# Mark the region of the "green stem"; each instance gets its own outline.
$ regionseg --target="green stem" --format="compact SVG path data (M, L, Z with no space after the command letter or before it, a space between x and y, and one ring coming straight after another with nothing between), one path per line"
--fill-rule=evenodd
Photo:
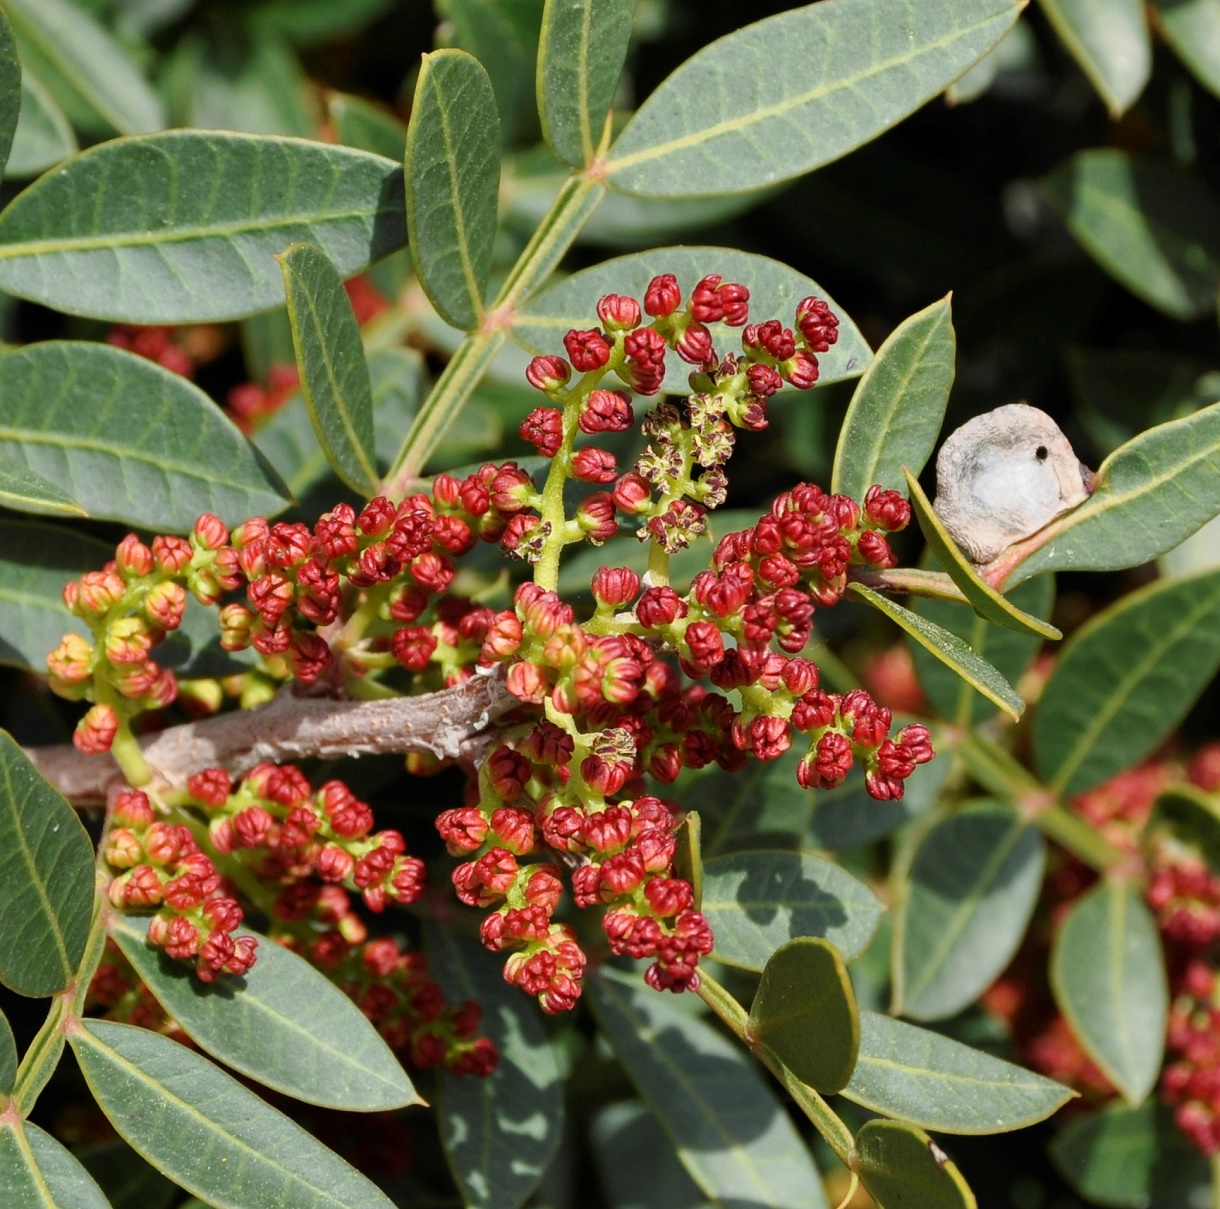
M717 981L701 970L698 994L717 1016L755 1055L782 1084L844 1165L850 1168L854 1139L849 1129L814 1089L796 1079L766 1046L754 1041L749 1034L748 1013Z
M1091 868L1102 873L1131 862L1131 856L1108 841L1101 832L1083 818L1057 803L1050 803L1036 812L1033 820L1040 830Z
M1212 1156L1210 1161L1211 1173L1211 1199L1212 1209L1220 1209L1220 1154Z

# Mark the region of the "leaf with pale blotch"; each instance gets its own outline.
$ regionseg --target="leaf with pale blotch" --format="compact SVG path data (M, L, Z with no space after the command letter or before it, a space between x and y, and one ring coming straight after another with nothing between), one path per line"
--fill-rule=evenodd
M346 276L401 246L406 241L401 165L355 149L290 138L211 131L179 130L107 142L88 150L26 189L0 215L0 289L70 313L133 323L189 323L237 319L280 304L284 285L274 257L292 242L307 241L320 247Z
M917 475L934 448L942 424L955 371L955 339L949 297L944 298L902 322L878 350L858 384L844 420L835 453L830 489L862 501L868 489L876 483L888 489L904 489L903 467L911 467Z
M22 1209L110 1209L110 1203L84 1166L58 1141L30 1122L19 1121L0 1127L0 1186L5 1192L5 1204Z
M917 1128L889 1121L874 1120L865 1123L857 1136L858 1174L879 1209L976 1209L977 1201L957 1167L927 1134Z
M848 591L891 618L916 641L942 662L951 668L975 689L1015 718L1019 718L1024 709L1024 702L999 672L958 637L927 619L906 609L862 584L849 582Z
M1050 978L1056 1001L1081 1046L1132 1105L1140 1103L1153 1089L1161 1067L1169 1002L1163 954L1155 920L1143 902L1139 890L1131 884L1111 881L1099 884L1075 902L1055 936L1050 963Z
M1117 118L1133 104L1148 81L1152 64L1151 40L1145 18L1143 0L1040 0L1041 6L1054 29L1104 101L1112 117Z
M610 150L606 172L613 188L641 196L684 196L739 192L798 176L839 157L891 127L941 91L991 49L1016 20L1021 6L1008 0L921 0L896 12L890 0L857 0L851 3L810 5L753 23L712 43L687 60L649 96Z

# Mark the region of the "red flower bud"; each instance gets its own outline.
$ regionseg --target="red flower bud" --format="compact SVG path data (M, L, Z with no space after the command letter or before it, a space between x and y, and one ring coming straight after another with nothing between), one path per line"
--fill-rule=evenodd
M654 317L665 317L673 313L681 305L681 293L677 279L673 274L665 274L654 277L645 291L644 308L647 314Z
M581 330L572 329L564 335L563 341L573 367L579 372L584 373L600 369L609 362L610 348L601 332L595 329Z

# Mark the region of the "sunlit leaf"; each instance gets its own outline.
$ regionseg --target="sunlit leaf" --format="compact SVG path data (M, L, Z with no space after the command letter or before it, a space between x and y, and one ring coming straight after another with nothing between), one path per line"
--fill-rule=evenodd
M857 1135L856 1146L859 1157L859 1174L864 1185L880 1209L976 1209L976 1199L957 1167L924 1132L914 1127L889 1121L874 1120L866 1123Z

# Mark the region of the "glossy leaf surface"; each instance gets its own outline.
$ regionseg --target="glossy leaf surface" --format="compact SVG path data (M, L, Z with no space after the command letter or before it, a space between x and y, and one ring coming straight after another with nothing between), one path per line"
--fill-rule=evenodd
M955 371L956 344L949 298L944 298L902 322L879 349L858 383L841 430L831 480L831 490L862 501L873 484L904 491L903 466L918 474L932 452L942 424Z
M1153 1089L1160 1069L1165 1037L1168 997L1164 961L1156 925L1136 886L1104 881L1078 900L1056 934L1051 954L1050 977L1056 1001L1083 1048L1131 1104L1137 1104Z
M87 833L69 804L36 770L7 732L0 730L0 887L0 981L22 996L49 996L70 985L83 954L93 908L93 849Z
M856 1138L861 1181L880 1209L975 1209L977 1201L957 1168L922 1130L892 1121L873 1120L865 1123Z
M1009 0L924 0L904 6L900 16L885 0L837 0L829 4L814 4L762 20L717 40L691 57L653 92L609 151L608 178L613 188L640 196L681 196L739 192L798 176L843 155L893 125L933 97L986 53L1015 21L1020 8Z
M110 1203L86 1169L61 1143L33 1123L21 1122L15 1127L8 1125L0 1128L0 1186L4 1191L7 1204L24 1209L110 1209Z
M195 385L145 358L105 344L47 340L0 358L0 389L6 404L0 423L0 455L17 460L73 497L90 515L166 531L187 531L202 512L213 512L232 525L249 516L278 512L287 502L287 490L234 426Z
M0 288L69 313L137 323L187 323L236 319L281 303L283 284L274 257L295 241L316 243L346 276L406 242L400 165L351 148L279 137L185 130L103 143L28 188L0 214Z
M1040 5L1057 33L1106 104L1112 117L1119 117L1141 93L1150 75L1152 63L1151 40L1145 19L1142 0L1040 0Z

